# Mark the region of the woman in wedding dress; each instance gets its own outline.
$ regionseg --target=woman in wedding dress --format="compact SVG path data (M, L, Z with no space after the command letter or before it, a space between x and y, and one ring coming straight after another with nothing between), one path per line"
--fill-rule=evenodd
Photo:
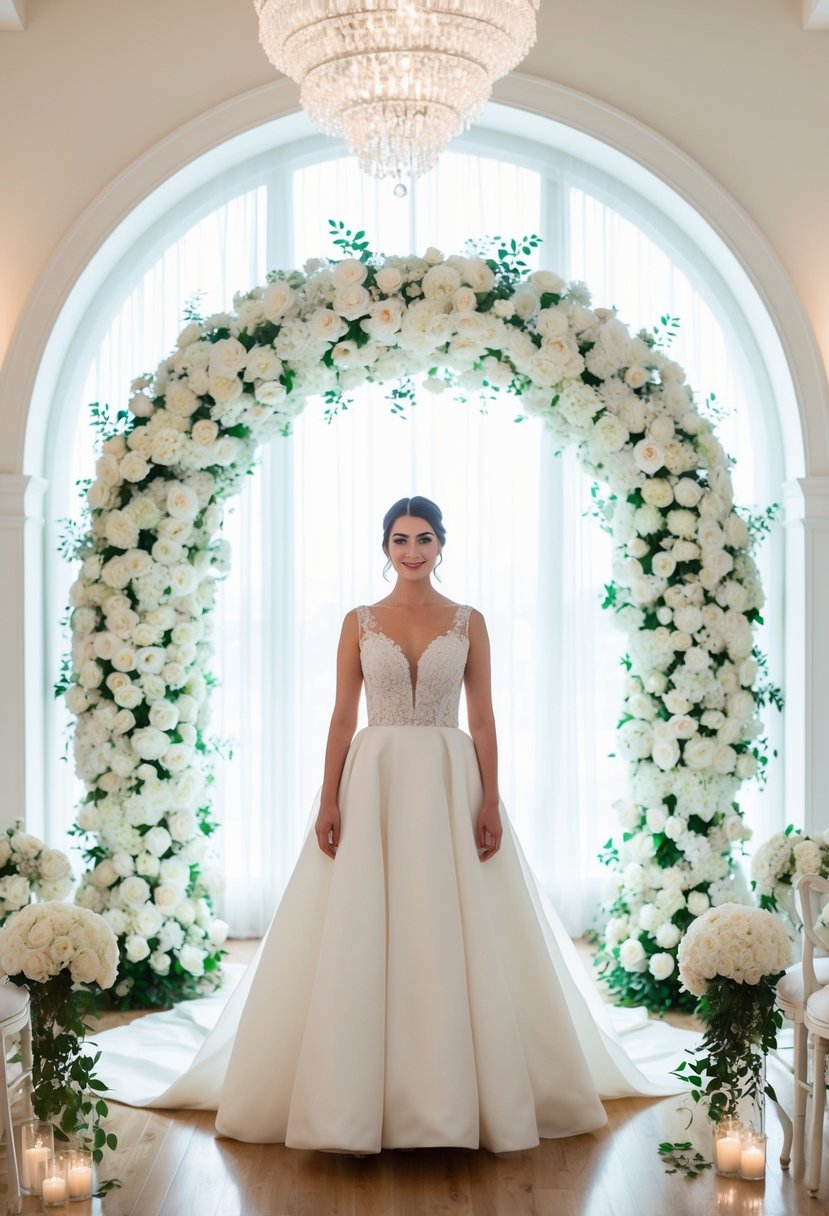
M142 1105L217 1109L217 1131L234 1139L329 1151L375 1153L384 1148L451 1146L510 1151L597 1128L607 1120L600 1098L674 1092L680 1087L665 1076L681 1057L681 1040L668 1035L661 1062L644 1043L642 1051L662 1076L647 1077L625 1050L555 914L544 907L498 796L496 735L491 703L489 644L482 614L441 595L431 581L446 539L440 510L425 497L396 502L384 520L383 548L397 579L390 594L375 605L355 608L344 619L337 657L337 689L315 822L257 957L184 1072L174 1042L191 1002L98 1037L103 1052L100 1069L115 1099ZM369 725L355 735L359 698L364 684ZM466 694L470 735L457 728L461 687ZM205 1031L195 1028L190 1052Z

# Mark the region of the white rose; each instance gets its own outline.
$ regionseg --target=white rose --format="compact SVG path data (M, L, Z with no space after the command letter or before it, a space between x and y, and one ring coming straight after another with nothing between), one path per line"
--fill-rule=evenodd
M262 308L265 318L273 323L277 323L296 310L296 294L291 286L283 280L276 280L267 286L262 298Z
M212 945L218 948L226 941L229 930L229 925L224 921L220 919L213 919L210 923L208 930L208 937Z
M124 511L118 509L108 512L105 517L104 534L109 544L116 548L123 549L131 549L137 544L139 532L138 526L130 515Z
M672 949L678 944L681 937L681 932L677 925L670 922L665 922L657 930L655 936L658 945L665 950Z
M218 436L219 430L218 424L213 419L199 419L194 423L191 434L192 439L197 443L204 446L208 446L214 442Z
M710 907L710 900L706 893L698 891L691 891L687 898L687 904L689 912L695 916L700 916Z
M140 908L148 901L150 894L149 884L141 877L134 875L124 879L120 884L118 891L121 903L125 906L132 909Z
M650 957L648 967L651 974L657 981L664 980L674 972L675 962L672 954L664 953L656 953Z
M156 760L160 758L169 746L169 738L167 734L153 726L137 729L133 734L131 740L132 746L135 752L142 760Z
M683 761L687 766L696 770L701 770L711 767L714 761L716 749L716 744L713 739L700 736L696 736L685 743L683 751Z
M164 918L162 913L156 904L149 902L136 911L133 918L135 931L146 939L154 938L160 931Z
M346 332L347 327L341 316L331 308L320 307L312 315L309 320L309 325L311 332L315 337L334 343ZM268 376L267 379L274 379L274 376Z
M404 282L404 278L402 272L399 267L390 263L387 263L376 272L375 281L379 290L386 295L393 295L399 292Z
M156 950L150 957L150 964L153 970L160 976L165 976L170 972L171 960L170 955L161 950Z
M166 500L166 508L169 514L176 519L186 521L192 521L199 512L199 502L198 497L190 487L179 483L174 483L168 492Z
M648 439L643 439L636 444L633 450L634 459L638 467L649 476L656 474L664 465L664 452L660 445Z
M169 848L172 842L170 834L164 827L159 826L155 826L146 833L143 838L144 847L146 851L156 857L161 857Z
M674 501L674 493L668 478L658 477L647 479L641 488L641 492L645 502L663 510Z
M333 302L333 309L348 320L354 320L367 314L371 304L371 298L367 290L358 284L337 289Z
M677 502L682 508L692 508L696 507L702 497L703 491L699 483L690 478L680 478L674 487L674 495Z
M126 481L133 483L141 482L150 473L150 467L143 455L136 451L130 451L122 459L119 466L121 477Z
M172 839L181 842L186 841L195 834L197 824L193 811L185 808L173 812L167 816L168 827Z
M629 938L620 946L619 959L622 967L629 972L641 972L647 968L647 962L644 948L639 940L634 938Z
M146 939L138 934L132 934L127 936L125 944L125 951L128 961L133 962L138 962L148 957L150 950Z
M653 742L651 759L656 766L663 771L668 771L676 766L680 756L679 744L675 738L658 738Z
M368 268L363 262L354 258L344 258L333 267L332 277L335 288L348 287L364 283L368 273Z
M204 966L205 952L190 944L183 946L179 954L179 961L183 969L194 976L200 976L204 974Z

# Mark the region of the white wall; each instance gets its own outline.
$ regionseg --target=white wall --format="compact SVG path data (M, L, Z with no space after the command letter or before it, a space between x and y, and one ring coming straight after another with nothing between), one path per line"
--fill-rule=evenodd
M538 43L521 69L543 80L571 87L640 121L709 174L734 212L742 211L790 290L790 304L770 309L780 327L799 323L808 340L797 349L783 339L795 378L818 387L801 395L800 407L810 445L793 511L791 576L798 581L790 611L798 617L791 671L797 669L792 717L802 735L803 761L798 802L817 805L819 740L829 726L829 698L814 704L829 672L829 648L822 649L816 572L829 568L829 453L824 368L829 362L829 232L825 217L829 190L829 142L824 129L829 106L829 33L803 31L801 0L704 0L682 6L665 0L541 0ZM31 626L37 609L37 573L29 570L29 602L21 598L23 554L36 549L38 483L20 479L41 471L24 463L23 445L29 402L21 386L34 380L40 353L62 305L52 270L102 199L139 158L161 148L175 149L177 131L207 111L269 85L275 75L258 44L253 0L27 0L25 32L0 34L0 416L5 431L0 447L0 553L5 591L0 600L0 627L10 646L9 670L0 672L7 695L17 686L21 655L28 654L30 669L40 679L38 636ZM28 813L36 818L39 793L36 751L22 761L23 715L12 707L8 730L0 722L0 736L15 752L4 765L16 807L27 790ZM810 326L820 354L808 370ZM37 325L19 325L25 309ZM789 817L803 820L799 805Z

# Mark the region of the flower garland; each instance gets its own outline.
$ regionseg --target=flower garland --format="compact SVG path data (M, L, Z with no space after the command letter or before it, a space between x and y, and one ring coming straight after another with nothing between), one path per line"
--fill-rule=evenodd
M0 835L0 925L12 914L29 903L33 894L43 900L58 901L64 899L71 891L73 880L69 859L62 851L48 848L39 838L23 831L22 820Z
M609 488L601 512L614 537L614 570L606 601L629 634L629 680L619 739L631 766L632 801L620 806L624 841L605 858L619 872L618 892L600 955L612 986L623 999L660 1006L682 1000L675 967L678 939L696 914L730 896L731 848L748 834L733 800L741 781L753 775L760 758L758 664L751 631L763 601L746 522L734 509L727 457L685 383L684 373L645 331L633 337L611 309L592 309L587 288L548 271L529 272L524 259L539 242L531 237L447 258L432 248L422 257L374 256L364 236L331 222L341 260L308 262L304 272L273 273L266 284L234 298L235 312L191 320L155 373L136 380L129 406L110 426L87 498L92 520L73 548L83 565L71 591L72 657L59 687L76 717L75 762L88 788L78 827L96 837L78 900L104 914L122 942L124 1003L167 999L193 991L202 972L216 967L223 930L211 913L216 881L204 861L212 822L207 797L209 656L215 579L227 570L227 545L220 538L223 501L239 490L261 444L275 434L286 435L311 396L322 395L329 418L349 403L348 394L364 383L394 381L392 409L414 397L413 376L424 375L426 388L514 395L522 417L538 416L560 445L575 444L584 467Z

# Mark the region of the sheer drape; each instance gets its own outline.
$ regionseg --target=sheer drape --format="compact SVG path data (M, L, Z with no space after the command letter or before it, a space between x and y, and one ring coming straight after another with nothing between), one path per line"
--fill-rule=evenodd
M444 593L483 610L490 628L503 795L531 862L571 931L582 931L596 906L601 870L595 854L614 828L612 801L623 793L624 771L610 757L621 696L623 639L598 605L610 566L608 540L588 517L589 485L573 457L557 457L538 422L513 423L516 405L509 397L487 408L422 391L404 418L392 416L381 390L364 390L347 411L327 426L320 403L311 403L290 440L274 439L226 520L235 564L221 591L215 626L217 645L213 729L227 744L213 787L226 875L222 912L238 935L262 933L290 873L321 776L326 731L334 696L335 653L342 615L356 603L376 601L391 588L381 577L380 523L387 506L403 495L423 493L442 505L449 534L441 576ZM224 203L170 244L143 253L144 268L98 344L73 395L73 409L89 399L124 403L130 379L165 355L180 329L183 302L197 296L203 314L229 307L233 291L263 279L268 258L296 264L330 249L327 221L332 212L368 232L375 247L403 251L433 244L451 252L469 235L541 233L547 241L538 261L590 282L597 303L615 304L633 325L649 325L664 312L684 318L676 349L694 382L744 407L746 370L726 360L722 323L683 269L629 219L560 176L552 186L539 172L485 156L453 152L402 201L361 174L349 158L306 165ZM50 813L54 839L72 822L78 791L64 767L54 766ZM85 421L78 427L74 470L65 470L51 514L65 514L71 483L91 468L90 433ZM752 428L735 424L725 441L740 452L739 470L753 486ZM62 614L70 572L53 569L53 620ZM51 665L57 670L60 642L54 630ZM52 753L60 753L55 716Z

